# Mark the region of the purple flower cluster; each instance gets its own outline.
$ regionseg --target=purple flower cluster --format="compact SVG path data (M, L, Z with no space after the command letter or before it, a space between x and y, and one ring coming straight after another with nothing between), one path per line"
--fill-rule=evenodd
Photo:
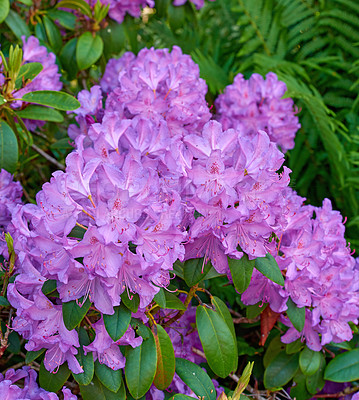
M284 82L278 81L277 75L271 72L267 74L265 80L260 74L254 74L247 80L239 73L235 78L233 84L228 86L225 90L223 94L219 95L216 101L217 117L225 129L232 128L238 129L243 136L253 136L260 130L266 131L272 141L281 147L282 151L285 152L294 147L294 137L300 126L298 119L295 114L299 111L295 108L292 98L282 98L286 91L286 86Z
M358 323L359 309L359 270L344 237L344 226L340 212L332 210L330 200L324 199L322 207L302 206L304 200L288 189L287 194L287 225L281 235L279 243L274 243L271 252L275 256L280 268L285 274L285 285L284 289L270 281L258 272L254 272L250 286L241 298L245 304L254 304L260 301L268 302L273 311L281 313L287 309L286 303L289 297L299 308L306 307L306 317L303 331L299 332L295 329L287 317L282 316L282 322L290 328L282 338L282 342L289 343L301 337L305 337L308 347L315 351L320 350L322 346L330 342L343 342L352 338L352 332L348 322Z
M11 369L6 371L5 375L0 374L0 398L5 400L59 400L58 395L52 392L49 392L39 387L36 381L37 373L29 367L24 367L18 370ZM77 400L77 396L73 395L69 389L64 387L62 390L63 398L65 400ZM24 380L22 385L18 387L15 383L23 379Z
M204 0L190 0L196 7L198 9L202 8L204 5ZM183 5L188 1L186 0L174 0L173 3L174 6L179 6ZM214 0L209 0L212 1L216 1Z

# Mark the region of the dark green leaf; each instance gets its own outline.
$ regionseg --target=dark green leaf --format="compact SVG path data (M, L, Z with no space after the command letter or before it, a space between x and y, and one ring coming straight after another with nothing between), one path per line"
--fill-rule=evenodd
M236 344L232 334L227 324L223 319L220 313L212 310L203 306L198 306L196 313L196 324L200 339L210 368L219 376L223 378L227 377L230 372L232 372L235 361L236 353Z
M24 118L34 120L39 120L57 122L63 122L64 119L62 114L58 111L51 108L40 106L32 105L27 106L24 110L18 111L15 114L21 118Z
M119 390L115 393L106 388L99 380L95 375L92 382L88 385L84 386L85 385L80 385L80 389L83 400L126 400L126 392L123 390L125 385L121 385Z
M8 339L8 344L7 351L11 352L9 353L19 354L21 350L21 348L20 337L18 333L14 331L13 331L9 334Z
M77 38L73 38L67 42L63 48L60 53L60 59L63 67L66 71L68 76L69 81L70 80L75 78L78 71L76 60L76 54Z
M84 236L85 230L82 228L76 225L71 231L68 235L68 237L77 238L82 239Z
M359 379L359 349L356 349L337 355L334 359L330 361L325 370L324 379L335 382L351 382Z
M157 353L157 365L156 374L153 382L157 389L162 390L166 389L171 383L173 379L175 371L175 356L173 347L172 342L170 338L167 333L161 325L156 325L154 335L156 345Z
M43 18L44 27L47 35L48 40L51 46L55 53L58 53L59 51L62 47L62 37L59 29L50 18L45 15Z
M312 396L308 391L306 385L306 377L299 369L298 371L294 377L293 380L294 383L290 390L290 394L291 398L298 400L307 400L311 398Z
M176 394L169 399L170 400L190 400L194 398L183 394Z
M68 302L63 302L62 304L63 318L66 328L70 331L76 327L82 320L88 311L91 305L89 298L87 298L83 305L80 299L81 307L75 300Z
M42 293L46 295L56 290L57 286L57 281L52 279L50 280L45 281L42 287Z
M184 262L183 267L184 278L187 285L191 287L195 285L204 279L207 273L208 273L212 266L210 260L204 265L204 257L200 258L190 259Z
M321 353L321 362L320 367L313 375L309 376L306 377L306 383L307 389L310 393L314 394L320 392L323 388L325 384L324 375L324 371L326 364L324 356Z
M239 259L233 259L228 257L228 262L231 273L232 279L233 279L233 283L235 287L239 293L243 293L248 287L251 280L252 275L255 262L254 260L249 260L247 255L243 254L242 258L238 260Z
M0 170L5 169L9 172L13 173L15 171L18 159L18 145L16 137L13 131L8 124L4 121L0 120Z
M0 23L2 23L4 21L8 14L10 9L10 4L9 0L0 0Z
M304 345L303 341L302 343L301 337L293 342L287 344L286 347L286 353L289 354L293 354L299 352L303 349Z
M136 294L131 294L131 299L129 298L127 290L125 290L121 295L121 299L124 305L130 310L134 313L136 313L138 309L140 302L139 296L136 292Z
M87 332L82 326L79 330L79 335L80 347L77 354L75 356L79 363L85 372L77 374L73 373L73 376L78 383L82 385L88 385L92 381L94 374L94 364L93 353L89 352L85 355L83 347L89 345L90 341Z
M206 400L216 400L216 391L212 381L205 371L199 366L185 359L181 358L176 358L176 372L180 378L186 385L190 387L195 394L200 398Z
M163 287L162 289L161 287L159 291L154 297L154 301L162 308L166 308L166 299L164 291Z
M120 306L114 307L114 314L110 315L103 314L104 323L107 331L110 336L115 342L119 340L124 334L128 328L131 320L131 311L122 304Z
M108 389L113 392L116 393L119 389L122 383L122 374L121 370L113 370L105 365L106 364L100 364L98 360L95 363L95 373L100 382Z
M104 54L108 60L115 55L119 54L124 47L126 38L123 25L110 20L108 26L100 31L100 34L103 40L104 44Z
M26 353L25 362L27 364L28 364L36 360L41 354L45 352L46 349L41 349L37 351L29 351Z
M281 352L272 360L266 369L264 375L264 384L266 388L276 388L281 387L290 381L293 377L297 371L299 367L299 355L298 353L291 355L286 354L285 352Z
M51 373L47 371L44 365L43 360L40 367L39 376L39 382L41 387L46 390L52 392L56 392L60 390L68 379L70 375L70 371L68 367L66 362L59 367L56 373Z
M186 310L186 307L178 297L173 294L166 291L165 290L166 303L166 307L167 309Z
M304 329L305 319L305 307L299 308L297 306L291 299L292 298L288 298L287 305L288 308L286 312L287 312L288 317L297 331L300 332Z
M10 10L5 20L5 22L7 25L18 39L21 40L21 36L26 36L27 38L31 34L28 26L25 21L19 14L14 11L10 9Z
M253 319L260 315L267 305L267 303L259 302L259 303L252 305L247 306L246 309L246 317L249 319Z
M102 38L98 35L93 36L90 32L85 32L79 37L76 48L76 56L77 64L80 70L87 69L97 61L100 57L102 53L103 49L103 42Z
M319 369L321 362L321 354L312 350L307 347L306 346L300 354L299 360L299 364L300 368L304 375L309 376L313 375Z
M4 307L10 306L10 304L8 300L3 296L0 296L0 306L6 306Z
M56 4L57 9L58 8L68 8L76 10L78 10L83 14L90 18L92 17L91 9L89 5L86 1L82 0L63 0Z
M61 25L67 29L71 30L75 30L76 22L77 16L69 12L61 10L50 10L47 15L54 21L56 21Z
M16 79L16 83L15 87L18 88L22 87L22 83L27 81L28 79L33 80L43 69L43 67L41 63L35 62L30 62L32 63L27 63L21 66L19 72L19 73Z
M274 282L282 286L284 286L284 279L282 274L274 257L269 253L267 253L265 257L260 257L255 259L255 268L269 279Z
M41 91L36 91L27 93L23 96L21 100L31 103L34 103L47 106L53 107L60 110L67 111L71 111L76 109L80 107L80 104L77 99L70 95L64 92L43 90Z
M150 387L155 377L157 364L157 352L154 338L152 332L147 328L149 332L148 338L144 340L140 347L133 348L128 346L126 353L125 375L127 386L132 396L136 399L138 399L146 394Z

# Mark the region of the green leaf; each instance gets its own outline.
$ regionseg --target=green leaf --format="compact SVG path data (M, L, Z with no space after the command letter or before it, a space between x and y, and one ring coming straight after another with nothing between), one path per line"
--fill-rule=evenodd
M154 300L162 309L166 308L166 299L165 295L164 290L163 288L160 288L159 292L154 296Z
M71 80L75 78L78 71L76 60L76 54L77 38L73 38L67 42L63 48L60 53L60 59L63 67L66 71L68 76L68 79Z
M0 0L0 23L2 23L6 18L9 12L10 8L10 4L9 0Z
M28 63L24 64L20 67L19 74L17 75L15 87L18 89L18 88L22 87L22 83L27 81L29 79L32 81L43 69L43 67L41 63L35 62L30 62L32 63Z
M57 281L52 279L45 281L43 285L41 290L44 295L48 295L48 294L53 292L57 287Z
M51 373L47 371L44 365L44 361L43 360L40 366L39 377L39 382L41 387L46 390L50 392L56 392L60 390L68 379L70 375L70 371L68 367L66 362L60 366L56 372Z
M104 323L107 331L110 336L115 342L119 340L124 334L128 328L131 320L131 311L122 304L120 306L114 307L114 314L110 315L103 314Z
M5 22L7 25L17 38L17 39L21 40L21 36L25 36L27 37L31 35L30 30L24 19L17 13L14 11L10 9L10 10L5 20Z
M76 56L77 64L80 70L83 70L88 68L96 62L100 57L102 53L103 49L103 41L101 36L97 35L93 36L90 32L85 32L79 37L76 48Z
M180 378L186 385L190 387L195 394L200 398L204 400L216 400L216 391L212 381L205 371L199 366L185 359L181 358L176 358L176 372Z
M76 109L80 107L80 104L78 100L72 96L64 92L56 91L40 90L42 91L36 91L27 93L23 96L21 100L31 103L34 103L47 106L53 107L60 110L67 111L71 111Z
M171 383L173 379L175 371L175 356L173 347L171 339L167 333L161 325L154 325L155 329L154 336L156 345L157 353L157 365L156 374L153 382L157 389L162 390L166 389Z
M87 332L82 326L79 330L79 335L80 347L77 354L75 356L79 363L83 368L84 372L78 374L72 373L74 378L79 384L84 385L88 385L92 381L94 374L94 364L93 353L89 352L85 355L83 347L89 345L90 341Z
M127 290L125 290L121 295L121 299L124 305L130 310L134 313L136 313L138 309L140 302L139 296L136 292L136 294L132 294L132 298L130 299L128 295Z
M81 0L63 0L56 4L57 9L58 8L68 8L76 10L78 10L83 14L90 18L92 17L92 13L89 4L85 2L87 1Z
M166 306L167 309L186 310L186 307L178 297L173 294L166 291L165 290Z
M293 354L299 352L303 349L304 345L300 337L299 339L287 344L286 347L286 353L289 354Z
M281 387L289 382L294 376L298 369L299 355L298 353L291 355L286 354L285 352L281 352L272 360L266 369L264 375L264 384L266 388L276 388Z
M98 359L95 363L95 373L100 382L108 389L113 392L116 393L119 389L122 383L122 374L121 370L113 370L104 364L99 363Z
M1 95L0 96L0 105L2 105L6 103L6 99Z
M282 286L284 286L284 279L282 274L274 257L269 253L267 253L265 257L260 257L255 259L255 263L254 267L269 279L274 282Z
M0 296L0 306L6 306L4 307L10 306L10 304L8 300L3 296Z
M9 334L8 339L8 345L7 349L10 353L19 354L21 350L21 348L20 337L18 333L14 331L13 331Z
M212 310L203 306L198 306L196 313L196 324L200 339L210 368L219 376L223 378L227 377L232 370L235 362L236 350L236 343L230 330L220 313Z
M323 388L325 384L325 381L323 377L324 375L324 370L326 366L325 358L321 353L321 362L320 367L313 375L309 376L306 377L306 383L307 389L310 393L314 394L320 392Z
M56 122L60 123L64 121L63 115L58 111L51 108L40 106L34 105L30 105L24 109L20 111L16 111L16 115L20 117L20 118L24 118L34 120L38 120Z
M13 131L8 124L4 121L0 119L0 169L5 169L9 172L13 173L15 171L18 159L18 146L17 139Z
M292 323L295 329L299 332L300 332L304 329L305 319L305 307L300 308L293 302L291 298L288 298L287 305L288 309L286 311L289 319Z
M215 296L213 296L211 300L212 303L215 307L216 311L220 314L222 318L226 323L232 334L234 341L234 343L237 343L237 340L233 321L232 317L226 305L222 300ZM235 349L233 371L236 371L238 366L238 347L236 344Z
M36 360L41 354L45 352L46 349L41 349L37 351L28 351L26 354L25 359L25 363L28 364Z
M70 12L65 11L61 10L49 10L47 15L54 21L56 21L61 25L67 29L71 30L75 29L77 17L73 14Z
M75 300L68 302L63 302L62 304L63 318L66 328L70 331L76 327L81 322L91 306L91 302L88 297L85 302L81 306L77 304Z
M149 389L155 377L157 365L157 352L154 338L152 332L147 328L149 336L142 342L141 346L134 348L128 346L126 353L125 378L127 386L132 396L136 399L138 399L145 395Z
M169 399L170 400L190 400L194 398L183 394L178 394L180 393L176 394Z
M240 259L233 259L228 257L228 262L232 277L234 286L239 293L243 293L248 287L250 283L252 275L255 262L254 260L249 260L247 255L243 253L243 257Z
M184 262L183 267L184 279L187 285L191 287L197 284L204 279L207 274L212 266L210 260L204 265L204 257L200 258L190 259Z
M299 360L299 364L300 368L304 375L309 376L313 375L319 369L321 362L321 354L312 350L307 347L306 346L300 354Z
M124 389L124 385L121 385L119 390L115 393L106 388L99 380L95 375L92 382L88 385L84 386L85 385L80 385L80 389L83 400L126 400L126 393Z
M56 53L58 53L62 47L62 37L59 29L50 18L45 15L43 18L44 27L46 32L47 37L51 47L54 51Z
M351 382L359 379L359 349L356 349L337 355L334 359L330 361L325 370L324 379L335 382Z

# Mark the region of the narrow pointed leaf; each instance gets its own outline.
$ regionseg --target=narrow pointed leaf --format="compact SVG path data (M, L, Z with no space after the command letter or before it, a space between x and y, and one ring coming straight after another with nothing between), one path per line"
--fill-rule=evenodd
M100 57L102 53L103 49L103 42L102 38L98 35L93 36L90 32L85 32L79 37L76 48L76 56L77 64L80 70L87 69L97 61Z
M335 382L351 382L359 379L359 349L356 349L337 355L334 359L330 361L325 370L324 379Z
M232 277L233 283L235 287L239 293L243 293L248 287L250 283L252 275L255 262L254 260L249 260L247 255L243 253L243 257L240 259L236 259L228 258L228 262Z
M27 364L28 364L36 360L41 354L45 352L46 349L41 349L37 351L29 351L26 353L25 362Z
M0 0L0 23L2 23L6 18L9 12L10 8L10 4L9 0Z
M57 3L56 7L59 8L69 8L71 9L78 10L83 14L90 18L92 17L91 9L89 5L86 1L82 0L64 0Z
M44 27L47 35L48 40L52 49L57 53L61 50L62 46L62 37L59 29L50 18L45 15L43 18Z
M5 169L9 172L13 173L15 171L18 159L18 146L17 139L14 132L10 127L5 121L0 120L0 170Z
M281 352L272 360L266 369L264 375L264 384L266 388L274 388L281 387L289 382L293 377L297 371L299 367L299 355L298 353L291 355L286 354L285 352Z
M68 367L66 362L59 367L56 373L51 373L47 371L44 364L43 360L40 366L39 377L39 382L41 387L46 390L50 392L56 392L60 390L68 379L70 375L70 371Z
M104 321L105 326L107 331L110 336L115 342L119 340L124 334L128 328L131 320L131 311L122 304L120 306L114 307L114 314L110 315L103 315Z
M204 258L197 258L195 259L190 259L183 263L183 267L184 279L187 285L191 287L203 280L213 265L208 261L205 265L204 262Z
M10 29L19 40L20 40L23 35L27 37L31 35L30 30L28 26L21 16L17 13L14 11L10 9L7 16L5 20L5 22Z
M305 319L305 307L300 308L289 298L287 302L287 306L288 308L286 311L289 319L292 323L295 329L299 332L300 332L304 329Z
M75 300L68 302L63 302L62 306L63 316L64 323L67 329L71 331L73 329L80 323L88 311L91 305L89 298L87 298L85 302L81 306L77 304Z
M196 324L200 339L209 365L213 371L219 376L223 378L227 377L232 370L235 362L236 350L236 344L232 334L227 324L219 312L214 311L203 306L198 306L196 313Z
M26 102L38 104L56 108L56 109L66 111L71 111L76 109L80 107L80 104L78 100L72 96L64 92L44 90L26 93L21 100Z
M164 291L163 287L162 289L161 287L159 291L154 297L154 301L162 308L166 308L166 299Z
M22 118L34 120L38 120L56 122L63 122L64 118L62 114L58 111L51 108L40 106L30 105L23 110L16 112L16 115Z
M166 306L167 309L186 310L186 306L183 303L178 297L173 294L166 291L165 290Z
M79 331L79 335L80 347L77 354L75 356L79 363L82 367L84 371L83 373L75 374L73 373L74 378L79 384L84 385L88 385L92 381L94 374L94 364L93 353L89 352L85 355L83 347L90 344L90 340L86 331L82 326Z
M28 79L33 80L43 69L43 67L41 63L35 62L31 62L33 63L27 63L21 66L16 81L15 87L18 89L22 87L22 83L27 81Z
M173 379L175 371L175 356L173 347L171 339L167 333L161 325L157 325L154 334L157 352L157 365L156 374L153 382L157 389L162 390L166 389L171 383Z
M271 254L267 253L265 257L260 257L255 259L255 268L269 279L274 282L282 286L284 286L284 279L282 274L275 259Z
M212 381L205 371L199 366L185 359L181 358L176 358L176 372L180 378L186 385L190 387L195 394L200 398L204 400L216 400L216 391Z
M122 383L122 371L120 370L113 370L104 364L99 363L98 359L95 363L95 373L100 382L108 389L112 392L116 393L119 389Z

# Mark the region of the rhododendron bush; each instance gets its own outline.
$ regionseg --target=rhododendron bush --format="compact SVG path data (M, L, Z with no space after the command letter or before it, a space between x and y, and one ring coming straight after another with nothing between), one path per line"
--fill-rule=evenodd
M358 330L359 306L359 263L348 239L357 244L355 215L342 216L349 204L356 204L357 194L345 142L358 143L321 98L320 78L307 87L284 73L289 66L299 75L317 71L309 61L298 66L287 58L279 68L271 58L271 48L266 45L266 59L254 56L268 70L251 67L250 51L245 42L250 30L237 31L254 12L244 0L237 7L229 1L145 1L105 0L18 1L0 0L1 44L0 79L0 254L1 260L0 399L85 399L176 399L197 397L203 400L260 398L308 399L326 397L356 399L359 386ZM224 20L236 14L240 21L231 28ZM326 162L332 170L328 176L318 168ZM340 174L342 157L348 175L344 180ZM316 192L309 176L320 176ZM349 157L357 158L353 146ZM343 201L341 191L350 199Z

